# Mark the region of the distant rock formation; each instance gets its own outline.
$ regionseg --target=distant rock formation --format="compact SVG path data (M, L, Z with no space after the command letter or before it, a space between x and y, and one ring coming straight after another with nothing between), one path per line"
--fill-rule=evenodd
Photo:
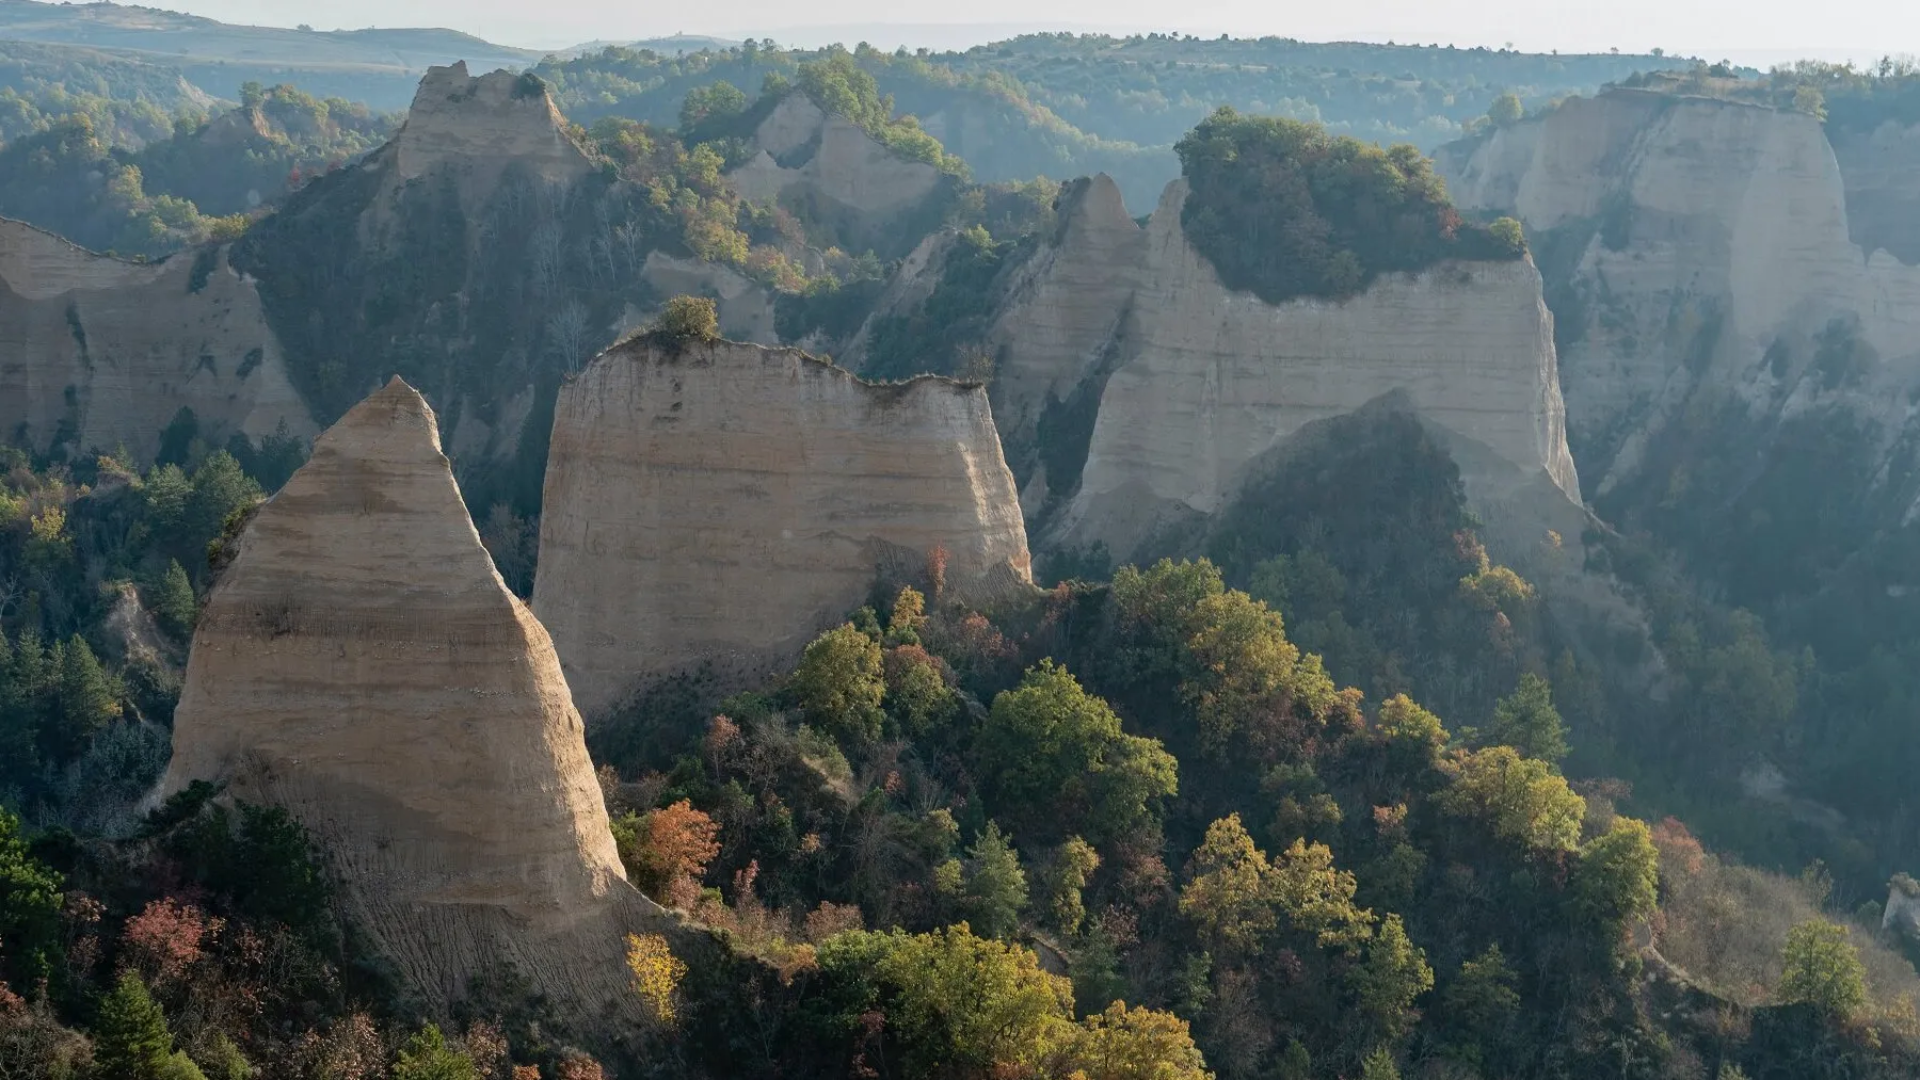
M1063 192L1057 234L1017 271L990 336L999 357L994 393L1025 488L1024 501L1050 545L1105 544L1117 560L1144 557L1169 527L1217 513L1233 500L1250 469L1312 423L1384 400L1411 411L1445 434L1476 506L1522 500L1536 505L1522 520L1538 526L1549 509L1557 525L1580 521L1576 472L1566 446L1550 317L1542 300L1539 276L1530 260L1444 263L1415 274L1385 275L1359 295L1340 301L1303 298L1276 305L1227 289L1181 230L1185 181L1171 183L1144 230L1127 216L1117 186L1101 176Z
M610 236L626 209L577 144L539 78L499 71L475 77L458 64L428 70L404 124L386 145L354 164L312 180L236 245L234 263L258 281L268 318L293 361L296 385L322 421L339 416L396 371L427 390L441 404L446 444L458 450L465 478L482 469L490 479L479 495L493 501L524 499L539 486L541 441L521 439L528 425L544 433L553 390L561 376L611 339L629 297L647 293L638 282L645 251L623 251L617 268ZM589 250L600 251L589 282Z
M156 263L133 263L91 253L23 223L0 220L0 436L41 453L127 450L150 461L163 431L184 407L193 411L201 438L218 447L237 434L256 440L280 431L306 438L316 430L307 408L292 385L281 345L266 323L254 285L229 266L226 248L206 247Z
M556 410L547 475L534 609L550 629L583 713L594 718L651 679L710 664L716 678L733 685L791 661L808 639L863 603L881 572L918 579L936 547L946 550L945 582L950 594L980 603L1031 587L1026 534L984 389L930 376L899 384L872 384L796 350L731 343L689 344L681 351L642 336L605 353L563 388Z
M545 630L503 584L478 538L440 447L435 415L418 393L397 378L348 413L316 442L312 458L245 526L199 620L175 723L174 750L162 794L201 779L223 782L234 797L289 809L324 850L352 920L416 991L441 1004L461 997L469 979L503 960L578 1018L596 1016L626 993L621 934L655 910L626 881L565 679Z
M574 183L591 168L585 156L566 134L566 124L539 77L499 70L480 76L471 76L464 62L429 68L416 93L405 122L391 144L397 182L410 182L448 167L496 179L509 164L555 183ZM469 192L484 198L485 192Z
M930 201L941 188L942 175L933 165L901 158L846 118L824 110L802 91L789 92L756 128L752 140L756 154L726 174L728 181L742 197L753 201L803 207L809 220L833 226L846 242L840 245L850 251L896 247L902 238L887 233ZM906 236L908 247L920 237Z
M1517 215L1542 253L1556 315L1571 440L1593 494L1604 498L1621 484L1645 480L1653 498L1669 497L1659 447L1671 438L1700 440L1680 429L1691 410L1695 426L1712 403L1733 403L1763 428L1751 437L1756 460L1768 453L1765 427L1792 417L1837 408L1868 424L1879 447L1893 446L1911 427L1910 395L1920 390L1920 270L1890 252L1910 247L1896 236L1866 251L1853 238L1863 227L1849 222L1849 184L1818 120L1805 114L1719 100L1619 88L1444 149L1435 158L1462 208ZM1886 186L1861 174L1852 189L1864 193ZM1714 433L1710 440L1732 453L1733 433Z
M1920 265L1920 125L1888 120L1869 130L1845 128L1828 131L1842 175L1851 240L1867 254L1883 249L1908 265Z

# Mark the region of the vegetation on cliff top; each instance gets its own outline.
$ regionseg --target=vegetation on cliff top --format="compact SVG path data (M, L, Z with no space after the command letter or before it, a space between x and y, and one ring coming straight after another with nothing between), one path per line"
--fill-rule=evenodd
M1488 227L1466 223L1447 200L1444 183L1418 149L1404 143L1385 150L1349 137L1331 135L1319 125L1272 117L1251 117L1223 107L1176 144L1190 189L1181 217L1186 236L1214 266L1228 288L1250 291L1273 304L1299 296L1340 298L1359 292L1381 273L1416 271L1447 259L1514 259L1525 254L1524 240L1507 220Z

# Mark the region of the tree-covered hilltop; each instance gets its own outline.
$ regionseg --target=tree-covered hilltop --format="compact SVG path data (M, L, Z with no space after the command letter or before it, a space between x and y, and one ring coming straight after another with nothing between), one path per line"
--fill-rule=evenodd
M1453 208L1430 160L1408 143L1385 149L1345 136L1334 136L1319 125L1281 118L1243 116L1223 106L1175 146L1191 189L1181 213L1184 233L1216 268L1227 287L1251 291L1273 304L1297 296L1343 297L1360 291L1381 273L1418 271L1446 259L1510 259L1522 257L1525 247L1518 223L1506 218L1488 227L1465 222Z
M0 129L20 131L0 146L0 213L58 233L84 247L131 256L159 256L208 239L231 239L245 230L250 218L318 174L353 161L381 144L397 124L395 118L337 99L323 102L294 88L249 85L239 108L214 114L182 112L153 132L153 117L129 130L120 111L53 93L31 107L26 99L0 94L0 116L15 107Z
M1543 56L1505 51L1350 45L1314 45L1276 39L1211 41L1159 35L1127 38L1032 35L962 53L882 52L862 43L850 55L898 105L969 165L980 180L1068 179L1103 171L1115 176L1131 202L1144 210L1179 169L1170 145L1221 106L1321 123L1334 132L1380 142L1408 141L1429 149L1459 135L1484 117L1495 99L1508 92L1536 105L1640 72L1673 66L1664 56ZM563 108L585 122L606 113L665 124L688 95L722 80L736 87L756 87L771 73L790 80L799 64L822 55L749 41L736 48L671 55L617 48L564 60L548 60L535 70L554 85Z

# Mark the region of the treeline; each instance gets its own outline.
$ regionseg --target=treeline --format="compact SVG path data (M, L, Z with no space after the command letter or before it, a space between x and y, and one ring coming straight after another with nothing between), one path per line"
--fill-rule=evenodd
M34 102L0 91L0 213L51 230L85 247L132 256L160 256L190 244L238 237L261 211L316 174L345 165L383 143L395 125L394 119L341 100L320 101L289 86L265 88L249 83L239 109L215 114L189 110L166 119L145 99L126 104L73 99L56 92Z

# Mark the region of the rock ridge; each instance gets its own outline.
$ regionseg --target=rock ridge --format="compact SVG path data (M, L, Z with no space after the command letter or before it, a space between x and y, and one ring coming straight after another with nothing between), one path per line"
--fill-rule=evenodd
M557 404L545 487L540 562L532 604L551 631L583 712L597 718L651 680L704 667L723 685L738 685L790 663L807 640L865 602L879 576L913 580L926 575L929 552L944 548L946 597L982 605L1032 587L1025 531L984 388L931 375L900 383L870 383L804 352L723 341L674 347L642 336L607 351L563 387Z

